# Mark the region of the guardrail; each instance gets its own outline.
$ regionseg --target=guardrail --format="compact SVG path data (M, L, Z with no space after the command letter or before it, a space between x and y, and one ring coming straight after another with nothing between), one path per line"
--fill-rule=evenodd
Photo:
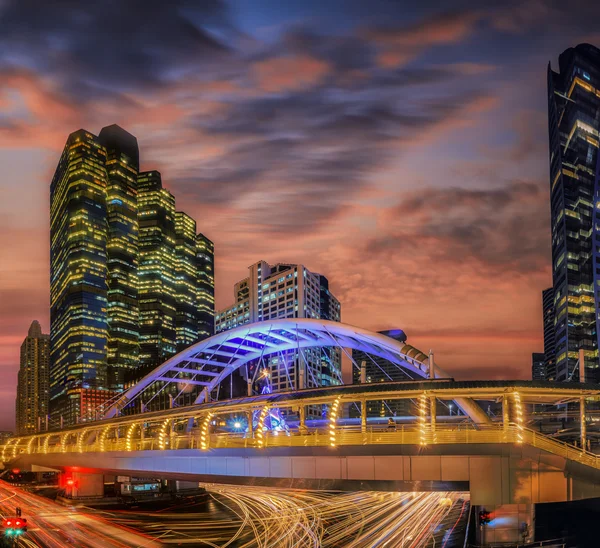
M102 433L95 436L92 442L85 443L77 436L53 435L60 443L48 444L49 437L42 443L35 444L23 442L2 446L2 460L9 460L22 453L53 454L51 453L134 451L173 449L195 449L202 450L226 448L313 447L325 446L408 445L430 446L448 444L504 444L529 445L559 456L600 470L600 456L550 438L542 434L511 423L505 427L501 425L476 426L465 424L449 426L443 425L433 428L428 425L424 428L416 425L403 425L396 428L382 427L336 426L333 431L321 429L281 431L263 431L261 435L246 433L210 433L195 429L187 433L168 432L164 429L155 433L155 437L134 437L108 438Z

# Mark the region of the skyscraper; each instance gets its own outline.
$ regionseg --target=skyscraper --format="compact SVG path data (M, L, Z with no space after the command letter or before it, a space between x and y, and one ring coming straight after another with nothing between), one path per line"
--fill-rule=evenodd
M548 93L549 115L551 218L554 306L556 381L579 380L579 371L575 369L580 348L584 352L586 381L600 381L598 370L598 303L600 299L600 228L599 209L594 205L600 202L600 195L597 182L597 155L599 143L600 101L600 50L588 44L581 44L563 52L559 57L559 73L548 66Z
M542 291L543 319L544 341L544 369L547 380L552 381L556 379L555 352L554 325L554 291L552 287Z
M234 285L235 303L217 313L215 319L215 328L217 333L248 323L283 318L311 318L341 321L341 307L339 302L329 290L326 277L309 271L303 264L282 264L270 265L263 260L249 267L249 276ZM341 384L341 356L338 349L322 352L312 349L301 351L286 352L279 356L270 358L269 363L264 365L270 369L272 390L276 391Z
M188 215L182 212L175 212L175 234L176 238L175 257L175 277L177 313L176 318L176 346L178 351L183 350L198 340L198 282L196 232L196 222Z
M107 152L106 163L107 177L106 200L107 222L106 265L107 280L107 386L113 390L122 390L124 381L124 370L135 369L138 363L139 343L138 271L138 227L137 182L139 167L139 153L137 139L117 125L112 125L102 129L97 141L104 146Z
M106 252L108 233L106 201L108 178L106 167L106 150L93 134L80 129L69 136L51 184L50 209L50 237L51 328L50 332L51 358L50 390L51 394L50 410L54 427L61 422L72 425L109 397L107 382L107 257Z
M215 334L215 309L214 286L214 245L212 241L202 234L198 234L196 240L196 250L198 282L197 287L198 331L198 340L202 340Z
M162 363L176 352L176 287L175 272L176 262L175 247L176 243L175 228L175 200L172 194L162 186L161 174L157 171L141 172L138 181L138 198L140 234L139 293L140 317L140 366L144 367L144 372Z
M139 152L136 138L117 125L103 128L98 137L82 129L69 136L51 185L51 412L54 426L61 422L67 425L95 418L98 406L150 369L197 340L200 314L214 312L214 302L204 300L199 311L198 292L212 290L213 277L201 277L198 269L196 223L190 216L175 210L175 198L163 185L158 171L139 172Z
M42 333L39 321L33 321L29 329L28 334L21 345L16 402L16 434L21 435L29 435L46 429L49 400L50 348L50 336Z

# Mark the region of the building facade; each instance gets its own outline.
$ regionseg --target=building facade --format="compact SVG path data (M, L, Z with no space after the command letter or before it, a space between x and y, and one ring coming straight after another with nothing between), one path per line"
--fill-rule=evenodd
M183 212L177 212L173 195L164 188L158 171L140 172L137 139L117 125L102 128L98 137L82 129L69 136L52 181L50 197L51 283L50 384L52 425L68 425L96 418L100 406L150 369L160 364L176 352L204 337L199 334L199 317L214 311L214 302L206 299L199 305L198 293L213 282L211 262L210 277L205 275L206 265L198 260L198 247L195 221Z
M556 378L555 347L554 330L554 291L552 287L542 291L543 322L544 340L544 367L546 379L553 382Z
M586 381L598 382L598 303L600 299L600 228L599 209L594 205L600 202L597 170L600 118L600 50L588 44L581 44L563 52L559 58L559 71L555 72L548 65L548 88L550 167L551 217L554 310L555 377L557 381L579 380L579 371L575 368L580 350L584 352Z
M215 334L215 304L214 281L214 243L201 233L196 236L196 252L198 279L197 288L198 330L198 339L202 340Z
M352 350L352 384L361 384L361 374L364 374L364 383L379 383L401 381L408 381L413 379L406 372L384 358L369 355L364 352ZM414 413L409 400L368 400L367 405L367 417L407 416ZM403 343L408 339L405 334L400 328L377 332ZM349 412L351 417L360 417L360 409L351 405Z
M217 312L215 319L215 328L217 333L249 323L284 318L315 318L341 322L341 307L339 302L329 290L327 278L310 271L302 264L282 264L270 265L263 260L249 267L249 276L234 285L234 304ZM268 363L258 364L258 367L269 369L270 375L270 388L274 391L294 390L305 388L341 384L341 357L339 349L326 350L321 351L310 349L284 353L280 356L269 358ZM252 367L248 374L254 373Z
M532 380L537 381L541 381L546 380L547 376L546 368L545 353L532 353Z
M50 374L50 336L42 333L39 321L33 321L20 349L20 367L18 375L16 406L16 435L25 435L34 434L46 430L48 426L47 422L50 390L49 382Z

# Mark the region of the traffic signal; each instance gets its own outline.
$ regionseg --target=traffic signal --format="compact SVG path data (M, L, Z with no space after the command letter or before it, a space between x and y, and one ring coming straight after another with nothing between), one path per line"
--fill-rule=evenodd
M492 521L490 512L486 511L487 510L483 510L479 512L479 521L480 525L486 525L490 523Z
M14 518L4 518L2 521L2 525L5 530L5 534L8 536L17 536L27 531L27 518L16 517Z

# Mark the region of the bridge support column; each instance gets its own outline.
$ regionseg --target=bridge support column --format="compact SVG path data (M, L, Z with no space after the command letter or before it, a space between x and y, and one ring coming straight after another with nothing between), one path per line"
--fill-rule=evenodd
M367 429L367 404L366 400L362 400L360 403L361 407L361 431L362 433L366 433Z
M305 435L309 432L306 426L306 408L303 404L299 408L299 430L300 434Z
M502 405L503 428L503 430L506 434L508 432L510 420L509 409L509 398L507 393L503 394Z
M67 484L66 489L67 495L75 499L85 497L104 497L104 475L100 474L77 472L70 472L66 473L72 485Z
M437 402L435 396L430 396L430 422L431 440L434 444L436 440L436 429L437 409L437 405L436 407Z
M585 403L585 399L582 395L579 402L580 416L580 440L582 449L586 449L587 443L587 435L586 414Z
M247 436L248 438L252 438L254 437L253 424L253 411L251 410L247 412L246 413L248 426L247 429Z

